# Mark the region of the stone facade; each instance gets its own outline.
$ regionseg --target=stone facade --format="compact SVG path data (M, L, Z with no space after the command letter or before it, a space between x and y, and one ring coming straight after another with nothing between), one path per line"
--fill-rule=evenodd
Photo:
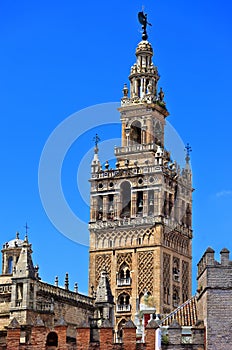
M206 327L206 344L207 350L219 350L221 349L228 350L232 348L231 324L232 320L232 262L229 258L229 251L226 249L222 249L220 253L221 257L221 261L219 262L214 259L214 249L208 248L198 264L198 294L197 298L198 302L198 306L199 318L203 320Z
M23 344L31 341L33 334L33 326L43 326L51 330L64 319L67 326L67 336L71 339L76 337L76 327L90 318L94 316L94 299L74 291L69 290L68 281L68 275L66 275L65 285L64 289L58 286L58 281L53 285L41 281L38 271L38 266L33 266L31 245L28 241L27 237L23 240L19 239L19 235L17 233L16 238L4 244L2 251L2 273L0 276L0 344L6 342L6 328L10 323L13 329L16 322L12 323L15 319L20 329L20 342ZM8 331L7 338L10 335Z
M106 270L109 276L110 284L115 300L115 319L116 331L120 333L120 327L130 319L135 321L136 315L140 310L141 300L147 292L153 299L153 304L158 314L165 315L190 298L191 294L192 222L192 178L188 154L186 158L186 165L182 170L176 162L171 160L171 154L164 149L164 134L165 120L168 114L162 89L158 92L158 83L159 77L157 67L152 63L153 51L151 44L143 39L136 48L136 63L132 66L129 78L130 82L130 90L125 84L119 110L122 125L121 146L115 148L116 165L115 169L110 169L108 161L102 168L98 156L98 146L96 145L94 157L91 167L91 203L89 228L90 238L89 290L96 289L102 269Z

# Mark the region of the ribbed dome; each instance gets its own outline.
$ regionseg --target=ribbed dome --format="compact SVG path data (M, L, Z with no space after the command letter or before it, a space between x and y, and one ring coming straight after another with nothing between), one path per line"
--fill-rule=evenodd
M147 41L143 40L140 42L139 43L136 49L136 55L140 54L140 53L144 52L148 53L148 51L151 55L153 54L153 50L151 44Z
M6 243L6 247L9 248L18 247L23 245L24 241L18 238L14 238L16 239L13 239Z

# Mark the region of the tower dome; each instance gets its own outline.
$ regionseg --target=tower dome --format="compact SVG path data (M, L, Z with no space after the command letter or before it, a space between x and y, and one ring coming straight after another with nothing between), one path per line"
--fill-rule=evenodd
M136 51L136 56L141 53L147 53L151 55L153 55L153 49L150 43L146 40L147 41L143 40L142 41L141 40L137 46Z
M15 236L17 237L5 243L5 247L6 249L9 248L21 247L22 246L24 241L21 239L20 239L18 235Z

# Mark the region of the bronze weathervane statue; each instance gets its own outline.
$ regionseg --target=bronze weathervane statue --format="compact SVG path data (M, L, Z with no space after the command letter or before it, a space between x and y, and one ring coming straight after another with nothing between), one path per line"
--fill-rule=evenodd
M142 38L143 40L147 40L148 38L147 32L146 29L147 25L151 25L149 26L153 25L147 21L147 14L144 14L142 10L141 12L138 13L138 19L140 23L141 25L142 23L142 31L143 29Z

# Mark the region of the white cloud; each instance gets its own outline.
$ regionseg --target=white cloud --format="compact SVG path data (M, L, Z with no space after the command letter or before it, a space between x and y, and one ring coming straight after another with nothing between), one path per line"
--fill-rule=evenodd
M218 197L231 196L232 196L232 190L223 190L221 191L216 193L217 198Z

